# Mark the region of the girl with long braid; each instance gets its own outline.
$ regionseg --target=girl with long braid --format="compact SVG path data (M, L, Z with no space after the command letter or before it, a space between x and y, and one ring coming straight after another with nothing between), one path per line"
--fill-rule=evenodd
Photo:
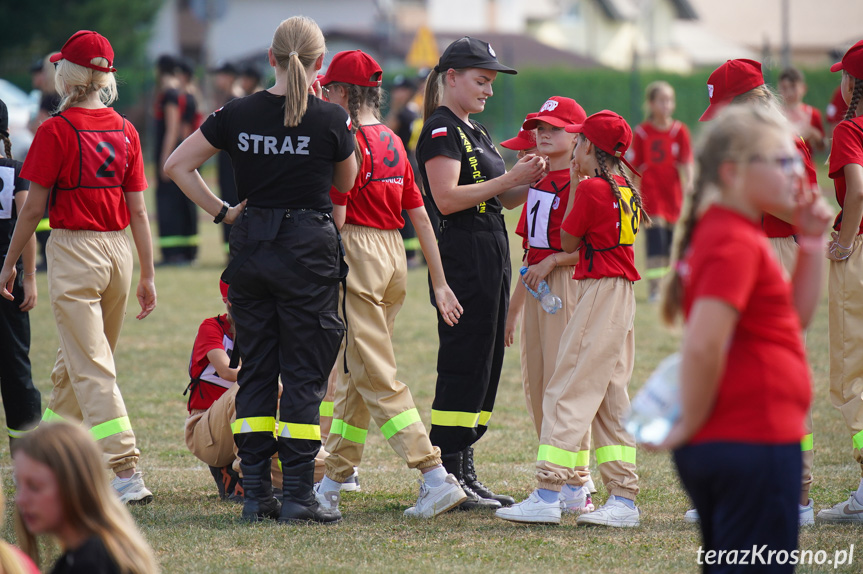
M650 221L643 211L640 194L622 169L621 162L630 167L624 156L632 138L631 129L620 115L606 110L588 117L583 123L565 126L568 132L579 133L571 164L571 181L580 181L571 195L561 230L561 246L568 254L580 250L573 277L577 280L576 307L562 335L555 370L545 390L541 434L536 466L537 489L524 502L495 511L497 517L516 522L559 524L561 515L560 494L562 487L583 489L589 475L581 446L583 438L591 427L600 472L611 498L596 511L579 515L577 523L629 528L639 525L639 511L633 502L638 492L638 478L635 472L635 440L624 430L624 419L630 409L627 389L634 362L634 329L635 299L632 285L640 278L635 266L633 244L641 223Z
M863 296L863 242L861 238L863 213L863 117L863 40L848 50L840 62L831 66L831 71L842 71L841 90L843 98L849 105L844 120L835 126L829 164L829 175L834 181L836 197L841 209L836 219L828 254L831 260L828 286L829 306L830 388L831 402L842 414L851 435L855 461L863 467L863 363L859 350L863 332L863 309L859 306ZM848 499L818 513L818 521L863 523L863 478L856 490Z

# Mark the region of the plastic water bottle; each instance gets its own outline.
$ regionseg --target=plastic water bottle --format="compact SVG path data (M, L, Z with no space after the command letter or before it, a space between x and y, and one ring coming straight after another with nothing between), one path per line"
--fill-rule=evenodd
M554 314L562 308L562 302L560 298L551 292L546 280L541 281L536 292L532 289L522 280L528 292L539 301L544 311L550 314ZM523 277L528 269L527 267L521 267L520 273Z
M673 425L679 419L681 407L679 375L681 356L678 352L663 359L631 403L631 412L625 429L640 443L660 444L668 435Z

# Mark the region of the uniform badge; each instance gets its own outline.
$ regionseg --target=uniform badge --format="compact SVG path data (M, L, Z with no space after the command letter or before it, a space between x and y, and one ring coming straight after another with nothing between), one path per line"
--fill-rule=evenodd
M487 43L489 55L490 54L493 58L496 58L496 54L495 52L489 43L488 45Z

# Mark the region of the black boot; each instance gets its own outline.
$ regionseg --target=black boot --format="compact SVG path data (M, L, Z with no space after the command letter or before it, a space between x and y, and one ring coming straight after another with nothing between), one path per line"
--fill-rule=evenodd
M448 454L441 454L442 463L447 472L454 475L463 491L468 498L456 508L466 511L483 508L500 508L501 504L495 500L485 498L476 493L466 482L464 474L463 453L459 452Z
M209 469L216 483L219 494L220 500L228 500L232 502L243 503L243 489L241 479L238 473L234 471L231 465L223 467L217 467L209 466Z
M268 518L275 519L279 517L280 504L273 494L271 472L271 462L269 458L255 465L240 464L243 475L244 499L242 515L243 519L252 522L256 522Z
M342 516L338 509L330 510L320 505L316 499L314 491L314 477L315 463L314 460L290 467L283 463L282 467L283 477L283 497L279 522L295 522L299 521L308 522L331 523L341 520Z
M464 480L469 487L480 496L486 499L496 500L504 507L512 506L516 502L513 497L505 495L498 495L493 492L477 479L474 463L474 451L472 447L469 447L462 452L463 458Z

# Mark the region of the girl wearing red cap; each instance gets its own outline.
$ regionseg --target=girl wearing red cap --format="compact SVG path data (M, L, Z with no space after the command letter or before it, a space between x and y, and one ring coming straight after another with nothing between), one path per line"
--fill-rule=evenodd
M539 156L526 156L508 172L486 129L469 117L483 111L498 73L516 74L515 70L499 63L491 44L466 36L449 45L428 78L424 102L424 126L418 142L417 157L424 186L440 218L439 248L448 283L468 312L452 328L443 315L438 314L439 347L435 396L432 406L430 440L441 449L444 467L459 479L468 496L470 506L496 507L515 502L511 497L494 494L477 479L474 468L472 445L486 432L493 409L503 361L505 325L509 298L511 263L502 207L514 208L525 201L528 185L544 175L545 161Z
M526 500L510 508L497 510L496 516L509 521L559 524L561 515L560 494L565 484L583 488L589 476L582 443L591 425L600 471L610 496L607 503L594 512L579 515L577 523L629 528L639 524L639 512L633 502L638 492L634 440L624 429L624 419L629 409L627 389L634 363L634 282L640 278L634 264L633 244L641 222L650 220L644 214L639 193L622 170L622 163L628 165L624 155L631 142L631 130L620 115L606 110L589 117L580 124L565 126L568 132L579 133L571 164L571 178L581 180L571 195L561 230L561 247L568 253L580 252L572 279L578 280L574 312L563 333L554 372L546 387L542 408L542 426L536 466L537 489Z
M840 411L851 434L854 458L863 472L863 361L859 350L863 336L863 312L858 304L863 298L863 238L863 148L863 40L848 50L840 62L831 66L831 72L842 70L841 91L848 108L844 120L835 126L829 164L829 175L834 181L837 200L841 208L835 222L828 254L831 260L828 289L829 296L830 388L831 403ZM848 499L818 513L817 518L822 521L863 523L863 478L856 490Z
M675 92L671 85L663 81L654 81L646 87L646 99L647 119L635 129L629 154L633 164L642 174L640 188L645 204L645 210L651 217L653 224L646 230L647 238L646 276L648 281L649 302L658 301L660 279L668 272L668 265L671 252L673 228L680 215L684 190L688 190L692 180L692 157L689 132L686 125L672 118L675 108Z
M404 459L409 468L421 470L422 476L419 499L404 514L428 518L447 511L467 499L454 476L441 466L440 449L432 445L407 386L395 378L397 370L392 343L394 322L406 296L407 268L405 249L399 230L405 223L400 214L404 208L413 222L426 260L438 310L448 325L455 325L463 310L445 279L435 237L401 139L381 121L380 111L382 70L375 60L360 50L336 53L320 83L330 101L349 111L355 132L359 175L348 194L331 191L336 223L340 227L349 269L344 303L349 326L342 348L344 363L337 361L338 374L332 424L327 443L326 475L315 491L320 504L337 510L342 486L360 464L369 422L373 418L394 450Z
M660 448L673 449L678 473L700 516L704 550L723 553L763 547L766 553L790 553L797 548L801 467L800 442L811 397L809 369L801 333L817 310L822 274L825 230L831 213L818 193L799 185L803 172L801 159L793 143L791 126L779 112L755 106L735 106L722 113L705 131L696 159L699 169L690 207L681 231L673 274L665 287L662 316L671 324L681 313L685 320L680 373L681 416ZM797 261L790 284L759 226L765 211L794 212L799 245ZM794 564L790 561L769 566L771 572L793 572ZM734 569L720 559L716 571ZM707 195L718 196L705 208ZM715 570L704 561L704 572Z
M58 115L45 121L39 128L21 174L32 182L29 200L21 212L0 277L4 297L9 299L16 272L13 265L36 227L48 201L52 231L47 251L49 292L61 343L52 376L53 389L43 420L83 420L104 451L106 464L118 475L112 483L124 502L146 504L153 498L136 469L139 453L123 400L118 389L113 355L125 314L133 266L132 253L124 230L130 224L141 268L136 294L142 311L136 317L143 320L155 308L156 298L150 229L142 192L147 188L137 130L108 105L117 98L112 49L107 39L93 31L78 31L51 60L57 62L57 88L63 97Z

